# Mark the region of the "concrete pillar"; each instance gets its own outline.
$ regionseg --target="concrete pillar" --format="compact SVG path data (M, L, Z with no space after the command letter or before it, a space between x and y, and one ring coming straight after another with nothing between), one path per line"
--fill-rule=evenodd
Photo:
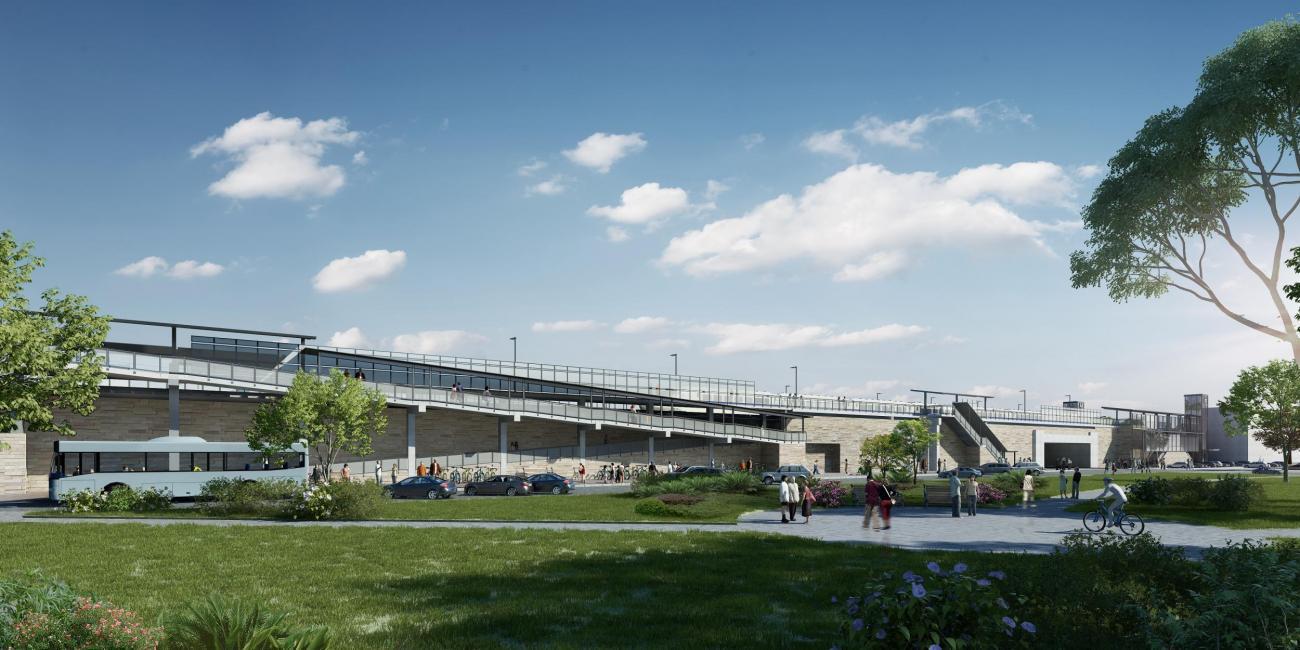
M578 443L578 458L585 461L586 453L587 429L582 425L577 425Z
M416 418L418 410L418 406L409 406L407 409L406 419L407 447L407 469L406 476L410 477L415 475L416 461Z
M167 437L180 437L180 404L179 379L168 379L169 428ZM180 471L180 453L168 453L168 471Z
M655 463L655 437L652 433L648 438L648 462L651 464Z
M706 407L707 419L710 423L714 421L714 407Z
M508 443L508 424L506 418L498 418L498 425L499 448L501 457L499 470L502 475L507 474L509 470L508 455L509 450Z
M707 444L708 450L708 461L709 467L714 467L715 463L714 445L714 441L710 439Z

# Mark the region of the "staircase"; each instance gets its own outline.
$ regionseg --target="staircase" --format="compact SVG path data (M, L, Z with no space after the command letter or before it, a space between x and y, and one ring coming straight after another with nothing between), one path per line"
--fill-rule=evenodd
M1006 448L970 404L963 402L954 402L951 415L943 415L943 422L956 432L968 445L981 447L986 450L996 462L1005 463Z

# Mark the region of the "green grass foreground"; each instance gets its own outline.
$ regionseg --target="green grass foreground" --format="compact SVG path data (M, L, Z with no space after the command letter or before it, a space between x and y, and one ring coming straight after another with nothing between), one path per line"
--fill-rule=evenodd
M208 593L255 600L290 614L295 623L328 625L348 648L643 647L647 648L758 647L830 647L839 622L830 597L849 595L873 573L886 569L923 571L926 560L967 561L974 570L1002 569L1012 576L1049 576L1052 571L1048 557L911 552L744 533L693 533L333 527L214 526L27 522L0 525L0 575L38 568L72 585L137 611L151 622Z
M636 498L627 493L609 494L536 495L524 497L456 497L446 500L386 500L366 519L417 521L452 520L570 522L676 522L733 524L740 514L754 510L777 509L777 499L773 488L756 495L726 494L710 494L700 503L690 507L691 517L645 515L635 512ZM32 517L127 518L170 518L191 519L208 517L198 508L176 508L168 511L136 513L84 513L75 515L62 512L38 511L27 514ZM236 519L256 519L249 516L235 516Z

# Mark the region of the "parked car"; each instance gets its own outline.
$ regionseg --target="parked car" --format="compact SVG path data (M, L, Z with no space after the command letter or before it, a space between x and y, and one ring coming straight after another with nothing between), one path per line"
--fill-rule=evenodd
M1188 463L1184 461L1179 461L1167 465L1166 468L1169 469L1191 469Z
M1278 468L1267 465L1260 465L1252 470L1252 474L1282 474L1282 470Z
M1250 461L1241 466L1248 469L1253 469L1264 466L1264 463L1257 461Z
M688 476L719 475L723 473L722 469L705 466L689 466L678 471L664 474L664 478L678 478Z
M391 498L412 498L447 499L456 494L457 488L455 484L435 477L423 476L405 478L397 483L383 486L384 493Z
M567 494L571 492L571 479L552 473L533 474L527 478L532 493L548 493L556 495Z
M983 474L992 474L1005 473L1011 470L1011 465L1004 463L989 462L982 465L979 467Z
M1043 472L1043 467L1038 463L1034 461L1021 461L1016 463L1012 467L1012 471L1019 471L1028 473L1034 476L1040 476Z
M956 468L942 471L938 473L938 478L948 478L955 472L959 479L964 479L969 478L972 476L978 477L983 475L983 473L980 469L971 467L958 467Z
M510 475L496 476L485 480L468 483L464 487L464 492L467 496L484 495L527 496L531 491L528 481L524 477Z
M771 485L787 476L792 476L797 477L801 476L806 478L811 476L811 472L801 465L787 465L778 467L776 471L767 471L762 473L762 482L767 485Z
M1280 469L1285 465L1282 461L1274 461L1267 464L1271 467L1272 467Z

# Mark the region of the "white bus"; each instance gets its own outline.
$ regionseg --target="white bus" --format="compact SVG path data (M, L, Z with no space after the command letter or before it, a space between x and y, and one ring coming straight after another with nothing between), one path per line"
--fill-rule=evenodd
M168 489L174 497L191 497L199 494L204 483L216 478L251 480L289 479L306 482L309 471L305 444L295 443L288 452L264 455L242 442L209 442L199 437L157 437L147 441L112 441L56 440L49 482L49 499L58 501L63 494L84 490L110 491L119 487Z

